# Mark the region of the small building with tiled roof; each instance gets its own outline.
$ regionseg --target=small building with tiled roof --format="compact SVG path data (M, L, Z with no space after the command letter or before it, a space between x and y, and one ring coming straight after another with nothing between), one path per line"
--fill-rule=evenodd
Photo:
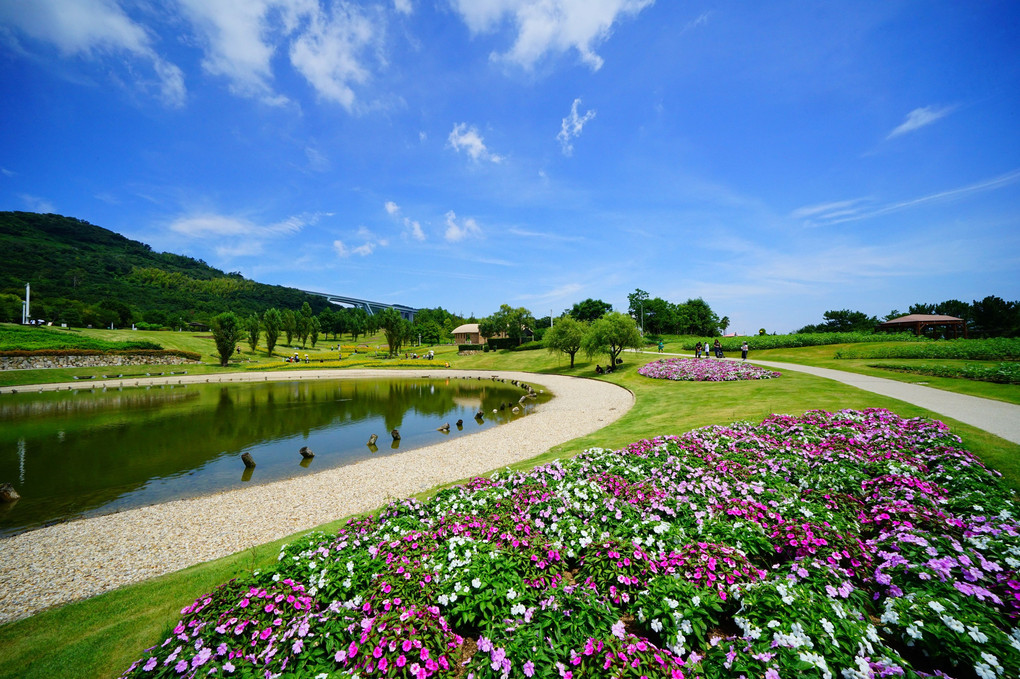
M910 314L878 324L879 331L889 331L896 332L913 331L916 336L920 336L926 327L945 327L947 336L951 327L953 339L958 338L962 330L962 337L967 338L966 322L962 319L945 315Z
M455 344L481 344L482 342L479 330L479 323L467 323L459 326L452 331Z

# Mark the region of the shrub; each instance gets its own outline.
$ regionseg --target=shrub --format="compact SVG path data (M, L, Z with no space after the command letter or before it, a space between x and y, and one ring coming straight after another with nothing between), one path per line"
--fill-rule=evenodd
M1003 362L995 366L969 365L957 366L947 365L878 364L870 365L870 367L913 374L941 377L968 379L972 380L1006 384L1020 384L1020 364Z
M989 339L963 339L931 341L889 346L843 349L836 352L835 358L842 359L898 358L991 360L1000 361L1013 361L1020 360L1020 338L993 338Z

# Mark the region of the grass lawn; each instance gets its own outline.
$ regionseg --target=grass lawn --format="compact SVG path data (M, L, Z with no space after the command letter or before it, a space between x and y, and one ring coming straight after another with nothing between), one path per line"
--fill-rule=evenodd
M179 617L179 609L232 577L273 562L286 539L43 613L0 627L0 678L69 676L94 677L118 675L149 646L163 639ZM697 383L647 379L637 374L637 367L658 357L653 354L625 354L620 371L600 378L631 390L637 403L624 417L598 432L561 445L521 465L527 469L555 458L572 456L590 447L618 448L633 441L662 434L677 434L702 426L745 420L758 421L771 412L798 414L806 410L883 407L905 416L929 416L922 409L842 384L804 374L788 372L778 379L748 382ZM590 361L580 355L572 370L566 357L542 351L482 353L461 357L453 346L439 346L434 361L421 364L437 372L448 360L454 369L515 370L594 377L594 363L606 363L604 356ZM948 418L938 417L947 423L971 451L1004 474L1012 486L1020 489L1020 447ZM862 371L861 362L832 360L833 346L756 353L751 357ZM143 336L171 348L199 351L208 361L193 372L223 372L214 363L212 339L187 333L147 333ZM234 365L232 369L296 368L281 361L289 348L278 348L279 355L268 362L263 352L248 353L246 343L242 357L254 362ZM998 385L958 385L951 390L993 397L979 391L988 387L1003 387L1002 393L1016 395L1017 386ZM337 341L324 340L316 351L296 349L313 360L336 357L327 349ZM17 385L40 381L43 371L19 371ZM66 380L68 371L46 371L47 381ZM927 381L934 387L935 378L900 375L908 381ZM321 528L334 531L345 517L337 517L338 521ZM880 376L895 379L896 374L870 369ZM124 331L90 331L118 335L122 340ZM367 344L380 343L376 337Z

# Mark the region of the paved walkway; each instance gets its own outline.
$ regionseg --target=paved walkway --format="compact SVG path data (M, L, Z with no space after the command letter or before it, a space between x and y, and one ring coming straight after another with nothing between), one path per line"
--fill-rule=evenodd
M785 370L802 372L837 381L864 390L900 400L978 428L1020 445L1020 405L957 393L929 387L839 370L786 363L758 360L751 358L748 362L781 371ZM690 354L661 354L691 358ZM655 352L640 352L659 355ZM727 358L722 360L740 360Z

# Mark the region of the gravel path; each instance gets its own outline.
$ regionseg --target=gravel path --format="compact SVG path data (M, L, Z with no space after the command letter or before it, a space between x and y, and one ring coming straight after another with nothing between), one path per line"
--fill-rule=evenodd
M595 380L515 372L437 370L431 377L500 377L520 380L553 393L556 397L526 417L447 442L301 477L192 499L169 502L51 526L0 540L0 624L25 617L48 607L91 596L129 584L231 554L356 513L372 510L395 498L403 498L448 482L482 474L534 457L559 444L603 428L625 414L635 402L632 393L615 385ZM227 381L394 377L395 371L327 370L296 373L242 374L215 377L199 376L129 380L123 385ZM31 391L91 387L79 382L72 384L33 386ZM427 370L405 372L416 377L430 376Z

